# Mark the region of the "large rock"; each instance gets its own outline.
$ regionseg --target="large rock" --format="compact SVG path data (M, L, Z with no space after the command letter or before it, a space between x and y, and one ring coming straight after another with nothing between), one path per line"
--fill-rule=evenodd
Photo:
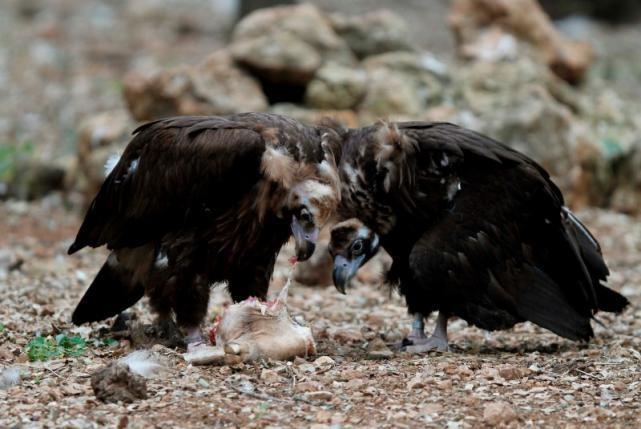
M201 63L195 66L182 66L163 71L154 71L149 73L131 72L124 79L124 96L133 117L140 121L175 115L222 115L250 111L264 111L267 107L267 101L258 82L241 69L235 66L229 54L225 51L220 51L211 55Z
M339 13L330 15L333 28L347 43L354 53L360 58L392 51L413 50L407 29L407 23L399 16L388 10L376 10L363 15L347 16Z
M625 213L637 215L641 214L641 141L636 141L634 145L625 157L620 158L616 168L616 184L610 197L608 203L611 208Z
M32 200L40 198L53 191L59 191L64 189L64 178L70 162L70 158L59 158L53 161L42 160L37 158L30 159L19 159L15 161L13 174L10 177L6 186L6 196L22 200ZM4 196L4 192L0 192L0 197Z
M365 71L357 68L349 67L334 63L329 63L318 70L314 78L307 87L305 96L306 104L313 108L324 109L349 109L355 107L362 99L365 93L367 85L367 75Z
M571 40L558 32L536 0L454 0L452 4L449 21L458 45L459 53L466 58L488 58L488 48L494 47L498 51L504 49L507 39L499 35L504 32L532 45L540 56L559 77L571 83L580 82L593 60L591 45L587 43ZM501 59L501 55L496 55L496 59Z
M137 0L122 3L122 9L129 25L148 26L153 25L164 29L168 29L179 34L201 33L212 34L220 34L227 30L234 18L234 8L227 5L231 2L204 0Z
M528 56L523 56L515 61L491 63L487 62L473 63L461 70L457 78L455 100L460 110L466 113L457 119L462 125L476 129L508 144L536 159L554 173L567 172L573 163L572 156L572 146L581 133L580 127L570 105L560 101L556 95L561 92L563 83L535 60Z
M421 117L430 106L439 102L441 98L443 89L442 80L446 74L445 66L437 61L431 54L419 52L391 52L384 54L368 57L363 63L368 75L368 87L363 101L359 107L362 111L374 116L385 116L396 115L414 117Z
M581 103L580 116L586 120L593 134L596 148L593 155L592 162L596 164L595 159L603 161L597 164L601 166L600 177L608 181L602 180L603 196L600 205L607 205L619 211L632 214L641 214L641 137L641 118L638 114L638 107L633 100L627 101L620 97L613 91L609 89L596 89L585 94L585 102ZM583 185L587 188L591 185Z
M241 40L232 45L232 53L238 62L250 68L254 73L267 81L279 83L289 83L299 85L303 85L310 81L322 63L322 58L320 54L314 47L300 39L296 35L285 32L281 32L270 35L266 35L246 40Z
M88 204L98 191L106 176L105 165L110 156L121 154L131 137L131 132L135 129L135 124L125 110L115 110L101 113L87 118L82 121L78 130L77 157L77 168L70 172L66 180L73 186L81 188L85 196L85 202Z
M271 106L269 111L275 113L289 116L295 119L308 124L318 124L329 119L336 121L346 127L357 127L363 125L358 116L353 110L338 110L316 109L312 109L302 106L290 103L278 103Z
M429 118L454 122L481 132L520 150L539 162L550 171L564 192L569 204L576 208L590 205L613 206L632 213L641 190L641 157L635 144L641 131L641 120L637 118L636 109L610 91L599 88L577 91L536 60L536 55L528 55L528 48L521 46L517 58L512 61L471 63L456 74L447 97L454 105L443 105L428 111Z
M236 61L251 70L253 74L268 82L295 85L305 85L312 79L316 71L327 61L349 64L354 63L354 57L346 43L334 32L328 20L316 7L309 4L286 6L257 10L240 21L233 32L230 48L233 56Z
M146 381L144 377L135 373L125 364L117 362L113 362L108 365L94 372L91 377L91 386L97 398L102 402L113 403L119 402L128 403L147 398L148 397Z

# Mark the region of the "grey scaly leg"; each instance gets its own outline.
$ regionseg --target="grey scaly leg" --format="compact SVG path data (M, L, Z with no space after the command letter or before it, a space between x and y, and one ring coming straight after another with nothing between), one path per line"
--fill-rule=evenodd
M447 330L448 316L442 312L439 311L439 315L438 315L435 328L431 336L428 338L417 339L413 341L413 345L407 346L405 350L411 353L421 353L434 350L444 352L449 350L447 335Z
M197 327L185 328L186 334L184 339L187 346L187 351L190 352L197 348L201 347L206 345L203 338L200 328L196 326Z

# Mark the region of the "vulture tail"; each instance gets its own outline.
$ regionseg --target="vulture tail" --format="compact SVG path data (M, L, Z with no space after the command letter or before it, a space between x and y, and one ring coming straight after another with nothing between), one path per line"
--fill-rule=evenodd
M597 289L598 310L607 312L620 313L630 304L629 300L622 295L617 292L610 289L604 286L600 285Z
M144 295L144 287L140 284L132 284L132 274L116 264L110 264L111 256L100 270L74 311L72 317L72 322L76 325L105 319L116 315L133 305Z
M587 341L594 336L590 323L590 318L582 315L571 306L562 290L547 274L535 267L529 266L523 268L523 284L536 285L536 287L527 287L522 289L516 298L516 307L520 316L563 337L576 341L583 340Z
M620 313L630 302L622 295L602 285L601 281L606 279L609 274L609 271L602 256L601 249L598 243L589 231L576 217L569 209L563 207L563 212L565 215L565 220L564 224L569 234L574 240L579 250L582 261L586 268L590 276L596 295L597 310Z

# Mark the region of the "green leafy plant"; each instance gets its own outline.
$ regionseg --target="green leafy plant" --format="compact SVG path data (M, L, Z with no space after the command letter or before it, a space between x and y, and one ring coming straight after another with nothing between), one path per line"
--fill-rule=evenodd
M265 403L261 403L255 410L255 419L261 419L268 410L269 408L269 404Z
M99 346L106 347L110 347L118 344L118 342L116 339L112 338L105 338L100 341L99 341L97 345Z
M0 144L0 181L7 181L11 179L15 173L15 169L18 162L31 156L34 151L34 146L32 142L28 141L20 144L5 144L7 143Z
M76 357L84 355L86 351L86 341L78 336L74 336L70 337L63 334L59 334L54 337L49 337L37 336L28 343L26 348L28 357L30 361L45 361L52 359L63 357Z
M0 323L0 334L4 332L6 328L6 326L2 323Z

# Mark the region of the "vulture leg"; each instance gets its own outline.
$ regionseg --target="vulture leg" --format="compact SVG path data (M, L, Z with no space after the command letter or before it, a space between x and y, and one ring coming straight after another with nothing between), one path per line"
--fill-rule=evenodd
M188 352L192 352L199 348L201 348L206 345L200 329L197 325L196 327L185 328L186 334L184 338Z
M424 332L424 316L418 312L414 316L414 320L412 324L412 328L410 333L407 339L411 344L415 344L414 340L415 341L425 339L427 338Z
M440 311L437 319L435 328L432 334L429 338L419 339L414 340L413 345L405 347L405 350L411 353L421 353L434 350L439 351L449 351L447 336L447 328L448 316L441 311Z
M169 340L175 338L180 338L181 334L179 329L174 321L171 316L159 316L155 324L156 326L156 331L159 337L160 338Z
M409 335L393 346L394 350L400 350L412 345L417 344L417 341L423 340L427 338L424 331L424 316L419 313L414 313L414 319L411 326L411 331Z
M178 326L184 331L185 335L184 340L188 351L192 351L195 347L206 345L200 330L200 325L206 317L210 291L209 285L197 278L188 287L186 282L179 292L177 290L172 305Z

